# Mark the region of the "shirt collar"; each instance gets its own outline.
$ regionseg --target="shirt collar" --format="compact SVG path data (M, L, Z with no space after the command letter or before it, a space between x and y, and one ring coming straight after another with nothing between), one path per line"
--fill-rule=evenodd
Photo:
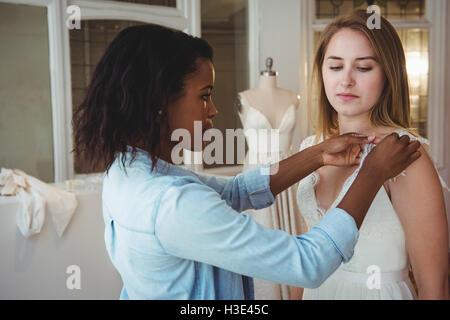
M172 175L183 176L188 175L190 176L194 174L191 171L180 166L174 165L160 158L158 158L153 172L162 174L167 175ZM138 147L134 148L137 150L136 157L133 163L130 165L129 161L131 160L131 154L133 147L128 145L127 144L126 163L125 161L127 167L132 166L138 165L136 166L142 165L151 168L153 162L148 152Z

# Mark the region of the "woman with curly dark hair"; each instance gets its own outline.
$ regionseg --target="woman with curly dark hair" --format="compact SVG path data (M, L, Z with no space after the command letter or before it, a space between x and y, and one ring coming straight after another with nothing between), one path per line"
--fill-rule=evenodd
M353 134L336 137L301 152L277 164L264 167L272 174L262 174L258 168L228 179L200 175L175 165L172 159L172 149L180 141L172 141L172 133L179 128L189 132L194 142L194 121L200 121L205 129L212 128L212 120L217 113L211 97L215 76L211 48L206 41L159 26L145 25L123 29L109 46L96 68L84 102L74 112L75 153L85 156L93 165L100 164L107 168L104 178L102 197L106 247L110 258L123 280L121 299L253 299L252 277L303 287L317 287L343 262L348 261L352 255L361 222L380 185L389 178L399 173L420 155L416 151L419 146L393 135L382 141L366 160L353 186L337 208L330 210L320 224L300 237L260 226L248 215L238 213L250 208L258 209L272 204L276 195L323 165L349 166L358 164L361 145L377 139Z

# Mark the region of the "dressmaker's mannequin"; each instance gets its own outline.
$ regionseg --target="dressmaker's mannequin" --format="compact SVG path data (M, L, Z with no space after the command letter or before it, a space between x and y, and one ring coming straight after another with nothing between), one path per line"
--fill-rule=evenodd
M277 87L277 73L271 70L273 61L269 57L266 61L267 70L261 72L259 87L239 93L238 98L238 109L244 131L249 129L264 130L272 135L271 129L278 129L279 137L279 149L276 154L281 161L291 155L291 142L296 120L298 104L298 95L294 92ZM277 195L275 203L267 209L246 211L260 224L270 228L283 230L293 235L303 234L303 220L297 206L296 197L297 184ZM254 279L255 293L255 299L289 299L289 287L259 279ZM273 157L273 152L269 154L262 146L268 142L263 140L253 141L247 137L248 150L243 169L245 171L266 163L261 161L255 164L250 156L258 155L254 159L261 159L261 154L266 153L269 157Z
M277 82L278 76L276 71L272 71L273 60L270 58L266 58L266 70L261 72L258 87L253 89L247 90L239 93L239 112L241 119L246 117L248 109L248 106L258 109L262 114L264 114L274 130L279 128L283 117L288 108L294 105L296 109L299 103L297 93L281 88L279 88Z

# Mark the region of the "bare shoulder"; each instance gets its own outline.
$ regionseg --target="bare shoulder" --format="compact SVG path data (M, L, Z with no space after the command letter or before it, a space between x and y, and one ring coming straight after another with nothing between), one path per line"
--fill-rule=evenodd
M406 175L402 175L409 178L400 180L404 181L411 181L415 178L419 178L422 174L429 174L434 177L438 179L438 176L433 162L428 152L429 148L429 144L428 140L415 134L415 133L406 129L400 129L393 127L384 127L376 134L379 136L384 137L395 132L401 137L405 135L409 137L411 141L419 141L421 145L418 151L421 153L421 157L409 166L405 171ZM396 185L391 183L392 186Z
M433 162L426 149L422 144L418 150L421 154L421 157L411 164L404 172L405 173L394 179L390 180L388 183L390 190L394 191L400 189L408 187L407 189L411 188L422 189L426 189L425 185L430 183L440 185L440 181Z
M444 199L442 186L437 172L433 162L425 148L422 146L418 149L422 156L410 165L404 172L404 174L392 179L385 184L387 190L396 211L401 219L420 221L421 217L431 218L433 216L440 218L442 211Z

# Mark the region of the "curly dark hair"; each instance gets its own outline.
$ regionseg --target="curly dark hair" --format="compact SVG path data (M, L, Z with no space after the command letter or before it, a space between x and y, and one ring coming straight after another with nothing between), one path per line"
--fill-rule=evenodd
M165 111L169 103L182 96L184 91L183 84L186 76L196 71L196 58L213 59L213 50L206 41L182 32L155 25L139 25L123 29L109 45L94 72L84 100L74 111L72 122L74 134L74 149L71 151L84 158L93 167L100 165L108 171L118 155L127 151L127 145L132 147L131 163L135 159L137 151L135 144L138 141L145 141L144 149L148 152L152 160L152 171L160 154L160 126L168 125ZM159 125L155 119L161 109L163 115ZM121 159L125 166L125 156Z

